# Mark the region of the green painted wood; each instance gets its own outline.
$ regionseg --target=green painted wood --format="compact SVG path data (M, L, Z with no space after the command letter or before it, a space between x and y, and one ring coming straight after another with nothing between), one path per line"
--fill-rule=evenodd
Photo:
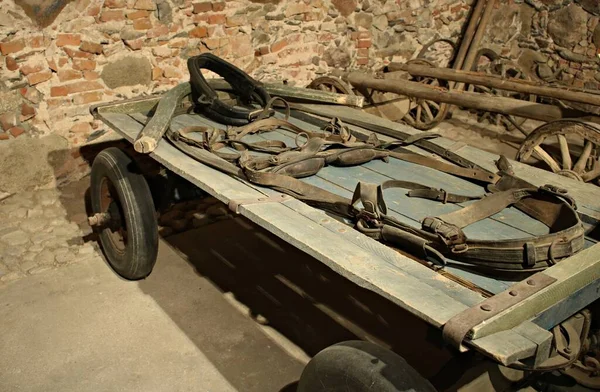
M525 299L509 309L494 316L472 329L472 335L474 339L512 328L524 321L529 320L541 312L560 304L563 299L571 296L583 288L593 283L600 278L600 244L596 244L547 269L543 273L558 280L554 283ZM599 295L597 291L594 295L597 299ZM572 309L574 313L580 309Z
M494 360L504 365L508 365L522 359L529 358L536 354L537 344L523 336L511 330L505 330L473 341L469 344L479 351L486 354Z

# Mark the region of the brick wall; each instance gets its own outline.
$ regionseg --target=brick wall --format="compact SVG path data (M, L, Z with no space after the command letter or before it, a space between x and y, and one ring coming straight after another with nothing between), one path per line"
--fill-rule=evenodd
M288 80L293 84L304 85L317 76L330 73L335 68L378 68L390 61L405 61L415 56L426 43L437 37L456 39L466 19L473 0L246 0L217 2L182 0L76 0L69 2L55 0L55 7L46 12L38 7L25 10L10 0L0 1L0 141L28 135L34 137L53 133L65 137L71 146L83 145L101 126L87 113L90 104L164 91L187 78L186 58L209 51L231 61L260 80ZM546 0L502 0L486 37L486 43L505 55L515 58L528 57L534 71L553 72L564 65L567 77L556 76L567 83L584 85L586 81L597 87L594 77L599 79L596 49L600 36L594 1ZM558 54L555 42L561 34L560 26L573 22L584 23L570 48L564 48L576 57L569 60ZM28 0L45 7L49 1Z

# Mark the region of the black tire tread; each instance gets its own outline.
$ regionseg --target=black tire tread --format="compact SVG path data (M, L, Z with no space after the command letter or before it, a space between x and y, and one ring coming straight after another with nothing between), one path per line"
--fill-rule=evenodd
M435 392L435 388L401 357L389 350L369 342L361 341L347 341L326 348L313 357L306 366L301 376L298 387L297 392L402 392Z
M104 150L98 154L93 163L91 177L91 188L92 208L93 212L100 212L100 185L103 178L107 177L113 184L118 194L119 200L125 217L128 239L125 253L121 253L116 250L109 239L107 229L100 231L100 241L107 260L113 269L121 276L130 280L142 279L150 273L156 261L158 250L158 231L153 200L149 187L145 178L137 169L133 160L120 149L113 147Z

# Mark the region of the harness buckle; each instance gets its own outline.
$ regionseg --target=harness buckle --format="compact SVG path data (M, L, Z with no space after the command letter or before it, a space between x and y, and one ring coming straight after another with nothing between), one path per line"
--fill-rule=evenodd
M448 196L449 196L447 191L442 188L440 188L439 191L441 193L438 197L438 199L439 201L441 197L441 201L444 205L445 204L448 202Z
M567 189L563 188L550 184L546 184L538 188L542 191L546 191L554 194L561 195L565 195L568 193Z
M537 189L542 193L547 193L560 198L569 204L572 208L576 210L577 208L575 200L569 195L567 189L563 188L550 184L545 184Z
M381 226L380 217L378 213L374 212L370 212L364 209L357 214L357 218L365 222L370 227L379 227Z

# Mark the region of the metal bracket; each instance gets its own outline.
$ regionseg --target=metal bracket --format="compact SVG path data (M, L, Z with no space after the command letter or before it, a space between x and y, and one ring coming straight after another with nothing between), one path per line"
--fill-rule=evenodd
M452 318L444 325L443 332L444 340L451 344L463 352L468 350L462 343L465 338L469 338L469 334L472 328L484 322L490 318L500 313L553 283L557 280L541 272L539 272L525 280L515 284L506 290L487 299L475 306L465 310Z
M239 215L239 207L243 205L247 205L267 203L281 203L293 198L291 196L283 194L271 196L266 196L258 198L252 199L246 199L230 200L228 204L228 208L235 213Z

